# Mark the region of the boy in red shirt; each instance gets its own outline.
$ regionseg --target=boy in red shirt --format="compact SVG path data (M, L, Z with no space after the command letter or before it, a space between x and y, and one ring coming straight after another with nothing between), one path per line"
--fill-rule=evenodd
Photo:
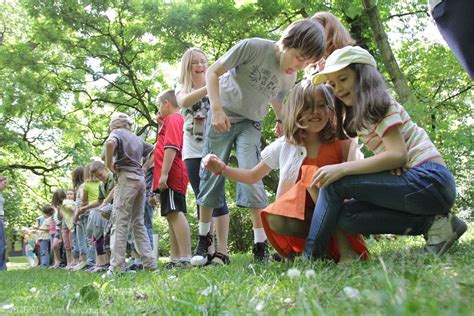
M154 153L154 173L152 190L160 192L161 215L165 217L169 223L170 245L171 243L169 267L180 266L186 266L190 264L191 254L190 229L188 222L184 214L186 211L186 201L185 196L188 183L188 178L184 163L182 159L183 135L183 130L184 118L179 112L179 107L177 103L174 90L167 90L158 97L160 108L157 114L157 120L162 119L162 124L159 131Z

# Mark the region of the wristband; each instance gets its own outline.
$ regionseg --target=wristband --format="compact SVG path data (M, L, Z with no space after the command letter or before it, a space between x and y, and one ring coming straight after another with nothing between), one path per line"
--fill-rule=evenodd
M280 119L276 119L276 123L282 123L282 120Z

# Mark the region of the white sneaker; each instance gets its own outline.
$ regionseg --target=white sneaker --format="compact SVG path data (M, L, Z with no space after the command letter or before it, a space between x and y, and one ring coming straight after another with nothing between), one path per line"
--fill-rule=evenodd
M446 214L448 215L443 215L435 216L433 223L425 235L424 235L426 242L425 250L430 253L440 256L446 253L451 246L462 236L467 229L466 223L451 213Z

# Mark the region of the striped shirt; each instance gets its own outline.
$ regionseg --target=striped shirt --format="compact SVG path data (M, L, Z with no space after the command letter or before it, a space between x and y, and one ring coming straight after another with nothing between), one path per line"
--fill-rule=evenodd
M357 132L360 139L374 154L378 154L386 150L382 138L388 129L394 126L399 126L400 132L406 144L408 161L405 167L410 168L418 165L433 158L441 156L424 129L420 128L411 118L402 106L394 101L390 106L384 118L377 123Z

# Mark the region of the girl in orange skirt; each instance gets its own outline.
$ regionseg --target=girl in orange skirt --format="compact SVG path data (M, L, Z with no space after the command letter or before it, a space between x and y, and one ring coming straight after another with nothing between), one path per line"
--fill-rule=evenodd
M287 103L283 108L283 128L284 136L276 140L262 151L262 161L252 169L241 169L229 167L216 155L210 154L203 159L203 166L214 173L236 181L249 184L256 182L261 179L273 169L280 169L280 178L275 202L263 210L261 214L263 225L269 241L279 254L286 258L290 258L303 252L306 239L313 214L314 205L318 195L318 187L311 186L312 178L319 167L362 158L355 141L351 139L341 141L336 139L335 128L334 94L331 87L323 85L312 86L309 81L304 80L295 86L290 93ZM367 258L367 249L361 235L350 234L336 229L328 244L326 257L338 262L347 261L353 258Z

